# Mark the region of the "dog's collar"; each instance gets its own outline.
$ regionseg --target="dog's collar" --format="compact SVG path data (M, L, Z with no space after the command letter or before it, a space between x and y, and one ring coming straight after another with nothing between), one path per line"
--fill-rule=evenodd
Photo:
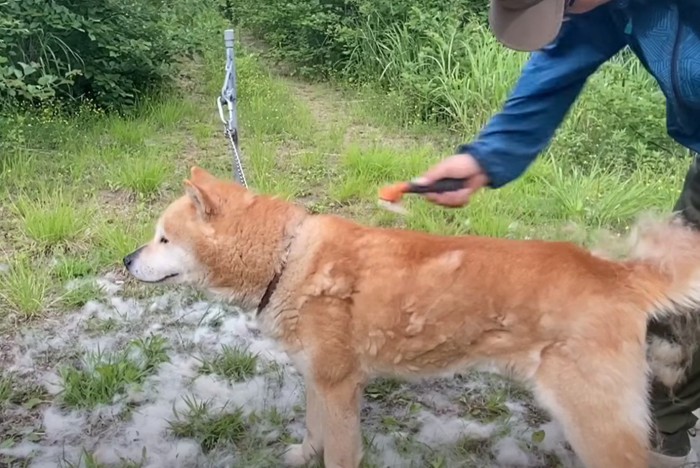
M284 268L284 264L278 273L276 272L267 287L265 291L257 308L257 314L259 315L266 307L269 303L271 298L277 287Z
M260 315L269 304L273 294L275 292L281 277L287 265L287 257L291 244L295 237L293 233L287 240L287 247L279 271L275 272L264 293L258 305L255 316ZM304 221L306 217L302 217L296 224L292 230L294 233Z

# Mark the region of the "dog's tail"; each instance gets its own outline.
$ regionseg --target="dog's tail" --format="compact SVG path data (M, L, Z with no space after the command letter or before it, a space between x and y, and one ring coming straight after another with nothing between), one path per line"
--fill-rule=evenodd
M700 231L688 226L679 216L673 216L663 219L654 218L648 215L639 220L632 229L629 238L630 243L629 256L630 266L635 269L642 284L646 291L640 291L649 303L648 312L651 318L659 319L669 315L688 314L700 308Z
M673 215L662 219L646 216L636 223L629 237L629 265L635 273L635 292L648 316L650 323L647 338L647 354L652 373L657 381L672 389L682 382L685 374L700 343L700 231L689 226L678 216Z

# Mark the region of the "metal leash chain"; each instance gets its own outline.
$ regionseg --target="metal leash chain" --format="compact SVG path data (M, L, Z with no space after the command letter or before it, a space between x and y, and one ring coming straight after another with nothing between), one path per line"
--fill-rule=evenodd
M238 182L247 188L247 184L240 155L240 150L238 136L238 125L236 103L237 105L237 99L236 75L234 49L234 31L230 29L224 31L224 41L226 49L226 72L221 94L217 101L220 118L224 125L224 133L230 143L234 157L234 176ZM225 103L228 109L228 119L226 118L223 107Z
M240 155L238 149L237 134L235 134L227 127L225 127L224 134L228 139L234 155L234 175L237 181L247 188L248 186L243 169Z

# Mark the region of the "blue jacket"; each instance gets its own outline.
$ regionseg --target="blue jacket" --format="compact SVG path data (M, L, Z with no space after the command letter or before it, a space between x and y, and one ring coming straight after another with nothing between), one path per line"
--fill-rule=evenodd
M519 79L500 112L493 116L474 141L459 147L458 153L469 153L477 160L489 177L491 188L501 187L519 177L546 147L581 91L588 77L603 64L626 46L630 48L659 84L667 102L667 132L681 145L700 153L700 0L650 0L646 2L615 0L582 15L573 15L564 23L558 36L550 45L532 54Z

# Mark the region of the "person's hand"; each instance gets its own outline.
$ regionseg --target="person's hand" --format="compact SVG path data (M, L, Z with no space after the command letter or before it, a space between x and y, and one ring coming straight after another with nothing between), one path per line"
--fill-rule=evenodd
M478 163L471 155L465 154L458 154L445 159L431 168L424 174L412 182L421 185L426 185L442 178L467 178L465 188L454 192L436 193L431 193L425 194L426 199L439 205L450 207L461 207L468 203L470 196L488 183L488 178Z

